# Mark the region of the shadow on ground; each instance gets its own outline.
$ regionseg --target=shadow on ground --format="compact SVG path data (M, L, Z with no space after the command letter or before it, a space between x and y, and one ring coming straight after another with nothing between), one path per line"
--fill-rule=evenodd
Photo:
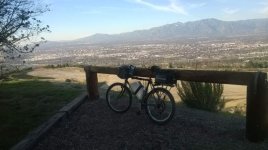
M85 85L75 82L53 82L42 79L54 79L52 78L47 78L31 76L27 75L28 70L23 72L11 74L6 80L2 80L0 84L0 145L0 149L8 149L15 144L25 136L27 135L27 133L35 128L45 121L62 107L72 100L82 92L85 91Z
M119 114L114 112L109 109L104 98L106 90L100 90L101 97L99 100L87 101L75 112L67 119L61 122L51 130L51 132L41 141L36 145L35 150L55 149L129 149L212 149L268 149L268 141L256 144L248 142L245 138L245 118L240 116L233 115L222 113L212 113L194 109L191 109L182 104L178 104L174 118L168 124L161 126L152 123L147 117L146 113L142 112L139 116L136 113L138 109L135 105L135 100L133 105L129 111L123 114ZM108 86L102 83L101 87L106 87Z

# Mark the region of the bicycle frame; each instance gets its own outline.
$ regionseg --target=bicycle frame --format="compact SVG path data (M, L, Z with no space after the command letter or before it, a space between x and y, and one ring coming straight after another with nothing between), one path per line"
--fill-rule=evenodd
M129 110L131 105L133 96L137 97L137 101L135 97L135 107L138 100L139 110L136 114L140 114L141 110L145 109L150 119L154 122L158 124L164 124L170 120L173 116L175 112L175 103L174 98L170 92L170 89L177 84L172 81L168 80L170 78L166 77L162 83L162 80L155 80L156 82L150 77L143 77L133 76L129 75L132 77L126 76L128 77L121 77L124 79L124 83L115 83L109 86L106 93L106 100L110 108L114 111L119 113L123 113ZM125 108L118 109L116 105L121 106L118 102L121 101L121 97L124 99L127 100L122 104L127 104ZM141 90L141 83L133 83L133 88L128 79L133 79L141 81L144 83ZM120 91L112 89L115 87L119 88ZM113 98L116 103L111 102ZM157 79L163 79L157 76L156 75ZM113 94L111 99L110 94ZM113 92L117 92L114 95ZM128 96L126 97L122 97L123 96ZM169 89L168 91L168 87L170 87ZM112 106L115 105L116 107Z
M145 87L145 95L144 93L143 97L141 101L144 102L145 98L148 93L149 88L150 84L152 89L154 88L153 82L151 78L145 78L137 77L133 76L132 78L131 76L131 79L135 79L143 81L147 81L147 83ZM124 84L129 87L130 87L130 85L128 81L129 77L127 80L126 78Z
M147 81L147 83L145 87L145 92L141 100L140 101L141 105L141 109L143 109L143 105L144 106L146 102L145 103L146 97L149 92L148 89L149 91L149 87L151 84L151 89L154 89L156 85L157 87L158 85L153 84L152 78L150 77L148 78L140 77L133 76L131 77L130 78L133 79L144 81ZM128 81L129 77L128 79L127 77L127 79L125 79L124 85L128 87L129 89L130 87L130 85ZM170 87L170 88L174 86L172 85L166 85ZM163 84L162 87L163 89ZM133 94L132 92L131 94Z

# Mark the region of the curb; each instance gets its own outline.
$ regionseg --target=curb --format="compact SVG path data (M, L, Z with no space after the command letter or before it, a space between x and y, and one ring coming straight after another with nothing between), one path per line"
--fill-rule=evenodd
M11 150L29 150L33 148L37 142L39 142L46 133L61 120L75 111L87 98L87 93L83 93L77 97L69 103L60 109L56 114L51 117L46 121L38 127L32 131L18 143L12 147L11 146Z

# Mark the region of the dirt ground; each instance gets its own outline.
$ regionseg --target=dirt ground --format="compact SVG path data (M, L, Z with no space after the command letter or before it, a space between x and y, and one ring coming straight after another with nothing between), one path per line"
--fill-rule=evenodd
M187 150L193 149L196 150L200 149L217 150L253 150L262 150L268 149L268 145L267 141L260 143L252 143L246 140L245 135L245 117L221 113L212 113L194 109L190 109L182 105L177 106L175 114L173 118L168 124L161 126L155 124L150 121L144 111L139 115L136 114L137 108L133 105L127 113L120 114L116 113L109 109L105 100L103 99L93 101L87 101L77 110L66 119L62 121L49 132L36 146L33 150L72 150L76 149L87 150L138 150L168 150L166 149Z
M46 68L37 68L27 74L34 76L45 77L55 78L52 80L63 81L63 82L67 79L68 79L79 82L85 84L85 73L83 69L84 68L71 67L68 67L64 68L58 68L54 69ZM229 109L234 107L236 106L240 106L244 109L245 108L246 100L246 86L235 85L231 85L225 84L224 87L224 91L223 96L226 101L225 108L225 109ZM100 88L105 91L108 87L110 85L115 82L122 82L122 80L115 75L102 74L98 74L98 81L101 83L106 83ZM180 101L180 99L177 93L176 88L172 88L171 91L176 101Z

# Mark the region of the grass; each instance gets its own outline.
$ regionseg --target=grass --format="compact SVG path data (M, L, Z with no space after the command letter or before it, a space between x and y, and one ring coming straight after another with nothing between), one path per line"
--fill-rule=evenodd
M28 132L37 127L55 113L59 109L70 101L78 95L83 89L81 85L77 83L50 82L43 79L36 77L27 76L25 71L20 73L10 75L9 79L5 80L0 83L0 145L0 149L8 149L21 140Z

